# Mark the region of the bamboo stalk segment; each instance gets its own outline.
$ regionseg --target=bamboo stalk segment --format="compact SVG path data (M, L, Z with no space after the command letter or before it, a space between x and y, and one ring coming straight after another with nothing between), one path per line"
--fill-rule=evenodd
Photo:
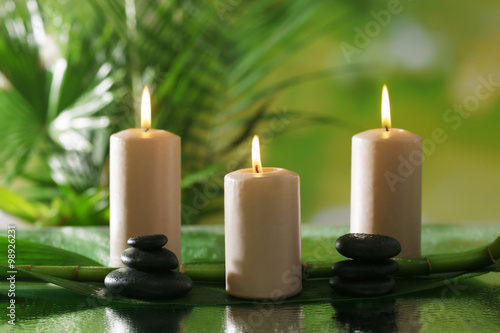
M395 274L398 276L418 276L441 273L471 271L489 266L500 260L500 235L496 240L489 245L485 247L470 251L459 253L433 256L411 259L395 259L399 264L399 271ZM117 268L112 267L90 266L53 266L31 265L20 265L15 268L32 272L45 274L56 277L84 282L103 282L106 275ZM180 266L180 272L189 275L194 281L217 282L224 282L225 274L225 268L224 264L188 264ZM312 262L308 263L303 263L303 279L322 278L328 278L332 276L331 266L335 263L331 262ZM22 273L19 277L25 280L35 280L37 279Z

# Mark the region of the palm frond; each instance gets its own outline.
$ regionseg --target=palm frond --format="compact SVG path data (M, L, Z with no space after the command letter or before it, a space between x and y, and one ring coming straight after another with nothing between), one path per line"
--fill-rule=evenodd
M138 124L138 101L143 84L152 89L153 126L174 132L182 137L183 201L190 203L198 189L215 185L217 194L203 210L185 221L192 223L203 214L220 210L223 173L242 164L245 159L231 153L266 122L272 121L270 102L277 93L295 84L332 75L332 69L267 84L269 76L288 58L326 31L337 27L343 20L335 19L311 33L304 33L304 28L326 1L305 2L269 1L215 3L211 0L173 1L149 0L90 0L81 3L36 1L34 6L20 0L13 11L0 11L0 71L10 85L9 89L0 89L0 107L0 124L0 172L8 182L16 178L23 178L25 184L17 189L20 194L31 186L30 199L45 202L48 211L41 215L50 224L85 223L85 215L102 222L106 215L105 209L92 209L90 205L106 206L106 166L110 133Z

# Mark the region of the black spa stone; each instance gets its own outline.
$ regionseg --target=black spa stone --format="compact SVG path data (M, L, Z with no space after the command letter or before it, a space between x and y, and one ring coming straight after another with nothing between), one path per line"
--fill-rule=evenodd
M391 237L382 235L375 234L353 233L349 233L338 238L335 245L338 252L344 256L349 258L368 261L386 259L393 257L399 254L401 250L401 245L397 240Z
M169 250L164 248L161 248L157 250L145 251L135 248L127 248L122 252L121 259L124 265L128 267L146 271L166 271L176 269L178 266L178 260L175 254Z
M358 296L370 297L375 296L379 296L384 295L389 293L393 290L395 286L395 282L392 278L386 277L375 278L358 280L360 279L345 278L335 277L330 280L330 285L337 293L345 295Z
M162 248L168 241L167 237L162 234L158 234L154 235L148 235L133 237L128 239L127 244L132 247L146 251L158 249Z
M393 274L399 269L399 265L396 261L389 259L383 259L385 260L373 261L368 261L348 260L340 261L334 264L332 268L333 275L345 278L362 278L383 277L388 275Z
M105 285L110 292L132 298L150 300L166 300L181 297L190 291L193 285L192 281L188 276L181 273L172 271L162 272L144 272L131 268L120 268L110 273L106 276L104 281Z

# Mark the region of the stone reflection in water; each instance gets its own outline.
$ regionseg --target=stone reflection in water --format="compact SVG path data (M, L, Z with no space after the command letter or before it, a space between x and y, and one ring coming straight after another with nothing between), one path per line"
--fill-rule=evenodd
M137 308L119 307L106 307L106 314L109 324L110 332L116 333L129 332L165 332L172 333L183 332L182 325L182 321L192 313L192 308L180 308L172 309L144 307L139 305Z
M293 306L286 306L271 304L264 304L256 302L254 306L250 307L236 306L226 306L226 313L225 333L256 332L300 332L304 331L303 321L304 317L303 311L303 307L299 305Z
M340 332L371 332L375 333L380 332L386 333L393 332L398 332L397 319L397 313L395 307L395 300L391 299L383 300L364 300L349 302L331 303L335 311L334 318Z

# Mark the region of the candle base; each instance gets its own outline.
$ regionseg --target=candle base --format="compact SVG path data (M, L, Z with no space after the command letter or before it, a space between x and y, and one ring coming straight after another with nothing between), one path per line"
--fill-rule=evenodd
M226 292L231 296L236 298L248 300L267 301L275 302L284 300L285 299L291 298L298 295L302 290L302 283L298 290L289 291L288 293L282 293L280 289L275 289L275 295L265 295L259 296L259 294L254 291L249 293L234 291L230 291L226 289Z

